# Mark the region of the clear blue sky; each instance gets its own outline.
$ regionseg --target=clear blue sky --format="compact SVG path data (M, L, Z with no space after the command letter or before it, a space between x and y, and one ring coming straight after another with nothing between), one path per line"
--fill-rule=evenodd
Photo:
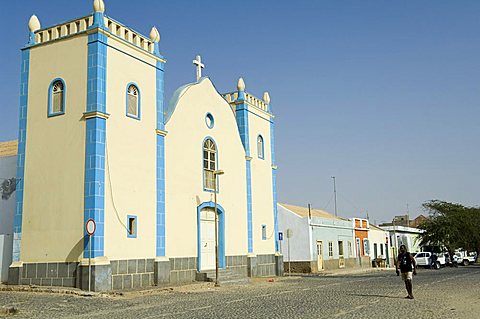
M371 221L387 221L397 214L405 214L408 203L411 216L420 214L420 204L428 200L438 199L473 205L479 205L480 183L480 1L442 0L378 1L264 1L152 1L106 0L106 14L147 35L152 25L156 25L161 35L161 51L167 59L166 90L168 100L175 88L194 79L192 59L200 53L206 65L204 74L210 76L221 92L234 90L238 76L244 77L248 91L260 97L265 89L270 92L277 125L278 196L280 201L334 211L332 176L336 176L339 216L362 216L368 211ZM2 30L0 86L0 141L16 138L19 92L20 49L28 40L27 22L31 14L36 14L44 27L92 13L92 0L68 1L23 0L2 2L0 21Z

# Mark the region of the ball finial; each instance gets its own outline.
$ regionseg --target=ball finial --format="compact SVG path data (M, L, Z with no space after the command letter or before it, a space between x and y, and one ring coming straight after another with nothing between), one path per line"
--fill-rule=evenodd
M40 22L36 15L32 15L29 20L28 27L30 31L30 32L34 32L40 29L41 27Z
M153 42L158 43L160 40L160 35L156 27L154 26L153 26L150 32L149 36L150 38Z
M93 4L94 12L97 12L104 13L105 9L104 1L102 0L94 0Z
M243 78L240 77L237 83L237 87L238 91L244 91L245 89L245 84Z
M264 92L263 96L263 100L266 104L270 104L270 97L268 92Z

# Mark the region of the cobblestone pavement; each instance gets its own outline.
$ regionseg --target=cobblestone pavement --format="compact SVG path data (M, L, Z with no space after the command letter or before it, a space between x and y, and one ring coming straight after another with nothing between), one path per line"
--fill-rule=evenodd
M122 295L104 295L89 297L64 294L1 291L0 296L0 306L15 306L20 312L8 318L205 318L400 318L480 318L480 267L470 266L435 270L419 270L414 280L414 300L404 299L406 292L400 278L392 271L379 271L371 273L343 274L333 276L283 277L270 282L264 278L255 280L249 284L224 286L217 288L205 283L167 289L156 289L126 292Z

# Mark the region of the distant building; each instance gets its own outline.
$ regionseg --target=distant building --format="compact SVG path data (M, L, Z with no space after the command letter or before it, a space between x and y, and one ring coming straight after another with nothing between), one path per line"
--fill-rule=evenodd
M370 256L358 256L355 247L356 232L354 227L355 223L348 219L335 216L325 211L303 207L283 203L278 205L279 232L284 235L281 244L281 252L284 257L285 270L298 273L319 272L343 268L349 268L370 267ZM365 234L361 234L362 242L368 244L368 239Z
M376 265L381 267L388 266L392 265L391 259L392 255L390 251L390 247L389 232L384 230L376 225L370 224L369 240L370 244L370 257L373 262L374 260Z
M419 236L424 231L417 228L401 226L380 226L381 229L388 231L389 235L389 242L391 243L391 247L390 247L392 254L395 258L398 253L398 249L401 245L405 245L408 251L413 252L417 252L421 251L420 240Z

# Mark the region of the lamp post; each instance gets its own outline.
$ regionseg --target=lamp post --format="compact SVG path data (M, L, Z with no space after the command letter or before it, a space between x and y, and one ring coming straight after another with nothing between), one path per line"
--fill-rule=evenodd
M330 177L333 179L334 193L334 204L335 216L337 216L337 204L336 187L336 177L334 176Z
M215 287L219 287L218 276L219 261L218 258L218 221L217 200L217 176L219 175L223 175L225 171L221 170L217 170L213 172L214 180L214 198L215 220L215 256L216 260L215 267Z

